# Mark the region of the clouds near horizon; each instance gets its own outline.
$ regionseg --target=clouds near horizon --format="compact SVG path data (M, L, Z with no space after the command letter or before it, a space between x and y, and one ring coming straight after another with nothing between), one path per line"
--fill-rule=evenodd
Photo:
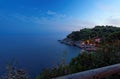
M65 0L59 1L52 0L51 2L48 0L44 0L37 1L39 0L32 1L34 0L27 1L29 0L23 1L24 0L18 1L11 0L11 2L7 0L6 1L2 0L0 4L0 21L1 25L0 26L5 29L3 26L8 26L8 24L10 28L8 29L13 29L15 28L19 30L20 29L25 29L26 31L30 29L32 32L32 29L40 31L43 30L47 30L56 31L54 30L63 31L69 31L78 30L85 27L93 27L96 25L111 25L120 26L120 4L119 6L120 2L119 0L114 1L112 0L91 0L93 1L87 0L69 0L63 1Z

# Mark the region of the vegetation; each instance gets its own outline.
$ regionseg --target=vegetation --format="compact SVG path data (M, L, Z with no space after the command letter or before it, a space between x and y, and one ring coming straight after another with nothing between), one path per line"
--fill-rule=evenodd
M74 31L66 37L69 38L73 40L73 41L76 40L74 41L81 40L85 40L96 37L102 38L102 40L106 40L104 39L109 36L111 34L115 32L120 32L120 28L119 27L107 26L95 26L95 27L90 29L90 28L81 29L80 31Z
M119 48L118 45L111 46L107 46L107 49L106 46L102 46L102 49L99 50L95 52L84 52L81 54L80 54L76 57L71 60L70 64L63 66L61 65L57 67L51 69L47 69L43 71L42 72L38 78L36 79L50 79L54 77L62 76L68 74L79 72L87 70L101 67L110 65L118 63L120 63L120 42L119 44ZM116 47L118 48L114 49L115 47L113 46L118 46Z
M119 27L107 26L97 26L92 29L90 29L86 28L79 31L73 32L66 37L76 41L77 40L84 40L96 37L98 37L102 39L102 42L101 42L98 50L93 52L87 52L87 51L80 54L76 57L72 59L70 63L66 65L64 64L62 64L57 67L52 68L50 69L46 69L42 71L39 77L36 78L39 79L50 79L54 77L62 76L64 75L73 73L87 70L101 67L110 65L118 63L120 63L120 29ZM109 77L103 78L106 79L119 79L120 77L120 75L116 74L118 75L114 74L116 75L113 75Z
M18 68L11 66L13 65L8 65L7 68L7 73L0 78L1 79L29 79L28 74L22 69L16 69Z

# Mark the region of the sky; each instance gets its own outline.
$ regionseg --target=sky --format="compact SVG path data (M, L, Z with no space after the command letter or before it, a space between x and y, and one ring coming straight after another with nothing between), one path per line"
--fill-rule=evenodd
M37 34L43 32L58 32L56 31L63 32L68 32L81 29L82 28L89 27L93 27L96 25L109 25L120 26L120 0L0 0L0 33L9 34L16 34L14 33L23 34Z

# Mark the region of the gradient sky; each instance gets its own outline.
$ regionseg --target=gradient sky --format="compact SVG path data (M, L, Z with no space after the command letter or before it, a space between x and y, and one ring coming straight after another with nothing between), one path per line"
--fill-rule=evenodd
M61 32L68 31L79 30L80 28L89 27L93 27L96 25L111 25L120 26L120 0L0 0L0 33L6 33L10 34L15 33L36 33L54 31L54 32L59 31L63 31Z

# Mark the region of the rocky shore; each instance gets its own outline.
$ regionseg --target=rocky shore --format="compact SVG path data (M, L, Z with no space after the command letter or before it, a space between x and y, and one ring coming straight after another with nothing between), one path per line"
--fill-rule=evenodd
M80 48L84 50L91 51L95 51L96 49L96 47L92 45L88 44L86 44L82 45L82 41L78 40L80 41L74 41L68 38L66 38L62 40L58 40L60 43L65 44L70 46L74 46Z
M72 46L76 46L80 48L81 48L80 43L80 41L74 41L68 38L66 38L62 40L59 40L59 42L64 44Z

